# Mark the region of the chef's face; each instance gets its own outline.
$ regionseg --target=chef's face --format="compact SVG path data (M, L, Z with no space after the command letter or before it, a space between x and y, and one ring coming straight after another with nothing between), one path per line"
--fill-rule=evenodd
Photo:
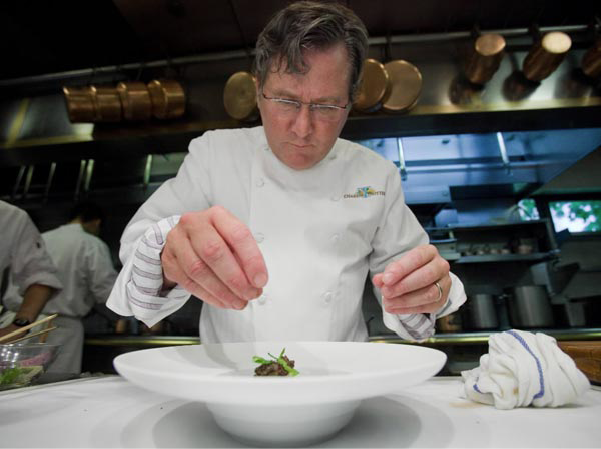
M347 51L344 46L340 44L324 50L306 50L303 55L309 70L303 74L295 74L285 73L285 65L277 72L269 71L262 88L257 84L257 98L263 124L269 146L278 159L289 167L298 170L311 168L323 159L333 146L341 131L347 118L349 108L343 109L311 107L303 103L299 109L294 104L278 101L277 99L291 100L322 105L346 106L349 102L350 64ZM267 100L265 96L276 100Z

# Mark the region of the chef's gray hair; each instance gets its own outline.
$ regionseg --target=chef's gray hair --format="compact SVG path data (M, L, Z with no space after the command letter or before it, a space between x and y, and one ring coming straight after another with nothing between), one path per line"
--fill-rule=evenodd
M285 61L286 73L301 74L306 73L308 68L303 56L303 49L325 49L342 42L348 51L351 68L349 91L349 99L353 99L358 87L362 69L368 46L368 33L362 21L349 8L337 3L320 3L309 1L299 1L277 12L258 36L254 66L254 73L262 89L270 69L277 74Z

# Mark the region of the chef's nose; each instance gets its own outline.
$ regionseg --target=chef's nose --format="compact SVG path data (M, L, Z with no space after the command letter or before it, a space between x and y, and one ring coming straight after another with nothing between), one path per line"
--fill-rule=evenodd
M306 137L311 134L313 126L313 119L311 111L309 105L303 104L298 111L294 117L292 125L292 130L297 136L302 138Z

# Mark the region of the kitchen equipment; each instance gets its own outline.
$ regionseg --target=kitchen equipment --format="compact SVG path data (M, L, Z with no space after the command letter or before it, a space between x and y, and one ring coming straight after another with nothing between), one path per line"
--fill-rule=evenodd
M495 329L499 327L499 322L496 309L495 302L493 295L484 293L477 293L469 296L467 307L469 318L470 327L476 330Z
M553 327L554 321L551 305L545 287L537 285L525 285L513 288L511 296L508 301L510 319L512 326L519 328L534 328Z
M417 67L405 60L396 60L386 63L384 66L390 78L391 89L387 99L383 102L382 107L386 112L398 113L408 111L416 105L422 86L422 77L421 73Z
M505 40L501 34L488 33L480 36L476 39L473 46L470 51L465 63L464 70L466 76L469 81L476 84L483 84L490 80L499 67L504 55L504 51L506 44Z
M117 92L119 96L122 107L123 114L123 118L129 121L146 120L150 118L152 113L152 105L149 92L145 83L138 81L129 81L125 82L121 82L117 84Z
M119 122L122 118L122 111L120 98L116 88L111 86L91 86L93 105L94 103L94 122Z
M444 333L456 333L461 332L463 328L462 317L460 311L458 311L444 316L436 320L436 327L439 332Z
M369 58L364 61L363 73L361 81L353 106L355 110L363 112L375 112L381 108L383 102L387 100L391 90L390 78L384 65L380 62L374 59Z
M327 439L347 425L363 399L372 398L418 384L435 375L443 366L447 357L443 352L425 347L354 342L254 342L241 343L208 344L150 349L121 354L115 358L114 365L118 373L134 384L150 391L191 401L203 401L218 425L243 443L261 446L305 446ZM300 374L294 377L255 377L253 356L279 352L283 347Z
M592 47L587 50L583 56L581 63L582 71L588 76L592 78L597 78L601 76L601 38L598 38Z
M93 96L93 92L89 86L81 87L72 87L64 86L63 91L69 119L72 123L85 122L94 122L95 118Z
M152 107L152 115L158 119L168 119L180 117L185 113L185 93L181 84L177 80L163 79L160 80L156 79L151 81L146 85L150 96Z
M53 361L58 353L60 346L43 343L35 343L22 345L10 344L0 345L0 390L4 390L28 385L45 372L50 363Z
M241 71L235 73L228 79L224 88L223 97L223 103L226 111L229 116L237 120L244 121L253 121L259 118L259 112L257 107L256 88L256 78L250 73L245 71Z
M59 315L55 314L40 319L34 322L24 326L22 326L15 330L1 337L0 338L0 343L11 339L21 334L26 332L35 327L40 325L51 321Z
M545 34L530 50L523 63L522 70L526 78L532 81L541 81L546 78L557 69L565 57L571 46L571 39L566 33L555 31Z

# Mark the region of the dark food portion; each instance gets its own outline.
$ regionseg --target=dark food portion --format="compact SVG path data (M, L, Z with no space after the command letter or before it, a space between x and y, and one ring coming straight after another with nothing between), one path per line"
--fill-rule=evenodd
M263 364L259 366L255 369L255 375L260 376L287 376L288 372L284 368L284 367L275 360L267 364ZM287 356L281 356L290 368L294 368L294 360L289 360Z
M253 356L253 361L261 365L255 369L255 376L290 376L294 377L300 373L294 369L294 361L285 356L284 355L285 349L284 347L278 357L276 357L270 353L268 354L271 359L267 359L257 356Z

